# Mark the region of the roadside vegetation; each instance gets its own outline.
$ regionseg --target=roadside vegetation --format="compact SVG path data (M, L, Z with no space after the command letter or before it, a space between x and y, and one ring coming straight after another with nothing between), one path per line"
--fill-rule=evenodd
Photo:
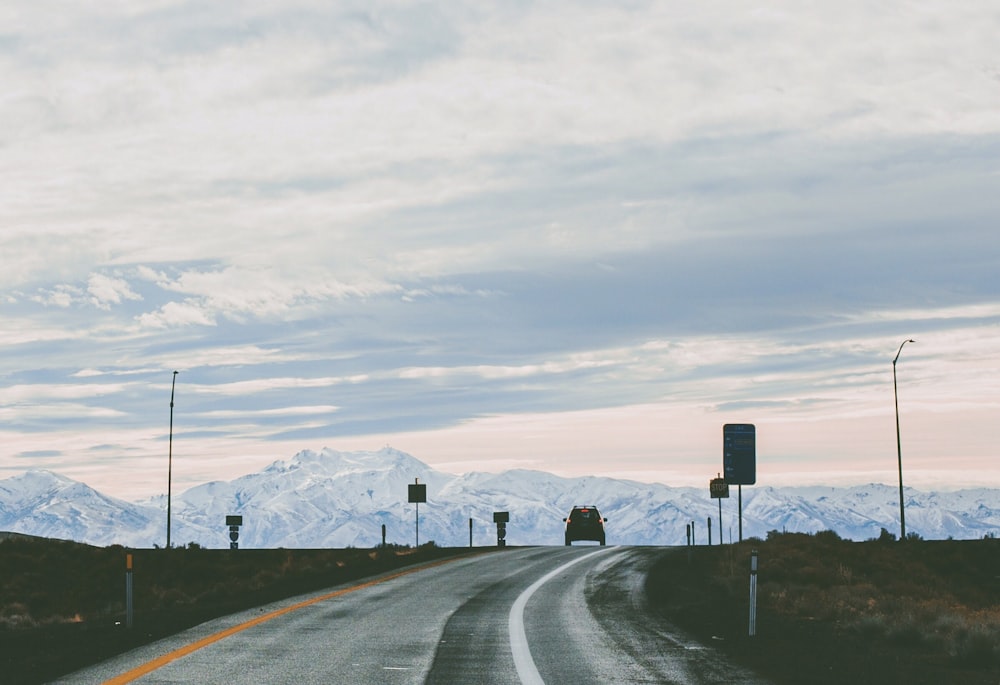
M646 590L661 615L778 683L854 684L919 683L997 684L1000 680L1000 540L928 541L913 537L901 543L886 533L879 539L860 543L843 540L830 530L816 535L772 533L765 539L717 547L698 547L661 560L651 573ZM751 550L758 550L757 635L749 637L749 576Z
M99 548L75 543L19 536L0 541L0 680L7 685L42 683L127 650L219 616L420 563L468 552L468 548L439 548L432 542L416 548L394 546L372 549L335 549L211 550L192 545L185 548L130 550L118 546ZM133 554L133 627L126 630L126 553Z

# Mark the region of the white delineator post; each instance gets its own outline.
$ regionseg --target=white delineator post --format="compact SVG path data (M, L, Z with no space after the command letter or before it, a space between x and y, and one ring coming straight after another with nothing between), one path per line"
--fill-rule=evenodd
M133 625L133 555L127 552L126 557L126 628L131 629Z

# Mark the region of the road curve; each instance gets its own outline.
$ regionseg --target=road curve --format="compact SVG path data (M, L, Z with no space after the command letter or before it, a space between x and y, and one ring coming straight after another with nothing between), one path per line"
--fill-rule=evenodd
M644 612L642 587L646 569L658 556L671 551L653 548L576 547L512 549L472 556L380 576L364 583L343 586L217 619L58 680L65 684L130 683L142 684L191 683L238 685L242 683L292 683L296 685L342 683L518 683L531 684L639 682L683 683L759 683L763 681L722 661L720 655L684 638Z

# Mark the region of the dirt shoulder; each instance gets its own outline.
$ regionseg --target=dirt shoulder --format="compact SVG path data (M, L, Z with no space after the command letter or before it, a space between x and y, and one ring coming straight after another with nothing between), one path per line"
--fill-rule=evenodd
M849 542L827 532L816 535L772 534L768 539L712 548L700 547L665 556L651 568L646 591L655 612L779 684L934 684L960 682L969 685L997 685L1000 672L1000 540L964 541ZM749 637L750 555L757 549L757 636Z

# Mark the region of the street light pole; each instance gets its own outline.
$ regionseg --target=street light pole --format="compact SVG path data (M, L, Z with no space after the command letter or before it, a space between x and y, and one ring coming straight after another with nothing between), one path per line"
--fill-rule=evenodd
M907 339L902 342L892 363L893 369L894 400L895 404L897 451L899 482L900 527L900 542L906 539L905 515L902 470L900 431L898 403L898 396L896 374L896 365L903 347L908 342L912 343L916 341L912 339Z
M168 484L166 546L168 550L171 546L171 500L172 478L172 432L175 384L178 371L174 370L173 373L170 403L170 422L168 442Z

